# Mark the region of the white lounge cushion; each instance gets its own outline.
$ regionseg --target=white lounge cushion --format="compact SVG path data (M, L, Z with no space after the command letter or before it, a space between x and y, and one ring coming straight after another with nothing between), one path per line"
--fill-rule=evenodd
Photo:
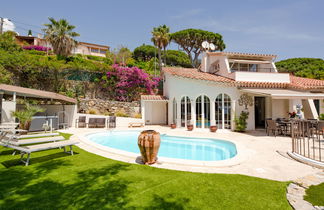
M29 139L19 140L11 140L10 143L11 144L19 146L19 145L34 144L39 143L52 142L64 140L66 139L62 136L57 136L59 137L54 137L38 138Z

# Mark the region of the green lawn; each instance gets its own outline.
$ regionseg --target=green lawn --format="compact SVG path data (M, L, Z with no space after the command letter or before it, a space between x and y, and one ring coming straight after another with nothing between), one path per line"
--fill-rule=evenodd
M320 206L324 206L324 183L320 183L322 184L310 186L306 191L306 196L305 194L304 199L313 204L314 205Z
M73 156L63 153L58 149L32 154L31 165L27 167L20 165L18 155L11 156L12 150L0 147L0 209L259 209L291 209L286 199L286 190L287 182L280 182L240 175L210 174L194 173L160 169L143 165L129 164L104 158L74 147L76 154Z

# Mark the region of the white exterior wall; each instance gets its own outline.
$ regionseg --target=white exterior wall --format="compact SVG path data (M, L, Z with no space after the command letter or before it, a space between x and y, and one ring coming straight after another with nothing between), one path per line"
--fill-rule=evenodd
M152 101L143 101L144 109L145 110L144 113L145 124L150 125L164 125L167 123L166 120L166 112L167 114L166 106L167 106L166 102Z
M288 112L290 112L293 110L289 110L289 100L287 99L272 99L272 119L281 118L288 118Z
M1 114L2 118L2 122L4 123L9 122L14 122L15 120L15 118L11 116L11 112L15 111L16 109L16 102L10 101L3 101L2 104L2 111L1 109L2 115Z
M173 119L173 99L176 98L177 104L178 113L177 126L180 126L180 112L180 103L182 97L187 96L190 98L192 106L192 113L196 112L195 111L195 105L197 97L204 95L208 96L211 103L214 103L217 96L223 93L229 95L232 101L232 109L232 128L234 128L234 124L233 121L234 117L234 113L238 116L243 109L244 111L244 107L239 106L237 102L241 94L239 90L235 87L231 87L219 85L210 82L190 79L176 77L166 74L165 73L166 81L164 84L165 96L169 98L168 109L168 124L171 124ZM247 108L250 114L248 120L248 125L247 129L252 131L255 127L254 116L254 106ZM194 125L195 127L195 115L193 115ZM212 109L210 114L214 113ZM213 124L213 122L210 123Z

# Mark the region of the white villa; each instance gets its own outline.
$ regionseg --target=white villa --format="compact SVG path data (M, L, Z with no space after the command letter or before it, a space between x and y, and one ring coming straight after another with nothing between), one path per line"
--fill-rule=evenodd
M287 73L278 73L274 61L277 55L222 52L205 52L202 58L202 63L199 69L187 68L167 67L163 68L163 82L164 86L163 95L145 95L141 96L142 116L146 125L157 124L170 124L175 123L177 127L185 127L189 123L193 124L195 128L207 128L211 125L217 125L218 129L234 129L235 125L234 121L234 117L240 115L241 111L246 109L239 101L243 93L253 99L251 104L247 107L249 114L247 130L252 130L265 127L265 119L270 118L274 119L281 118L288 118L288 112L296 111L296 106L302 106L301 114L302 118L309 119L318 119L319 114L324 112L323 108L324 90L324 81L304 78L294 76Z

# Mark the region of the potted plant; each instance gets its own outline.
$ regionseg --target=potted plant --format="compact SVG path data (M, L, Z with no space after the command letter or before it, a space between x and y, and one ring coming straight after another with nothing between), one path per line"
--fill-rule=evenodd
M176 127L176 123L172 122L174 123L171 123L170 127L172 128L170 129L175 129Z
M216 125L211 125L210 128L210 132L216 132L218 128Z
M190 119L187 124L187 129L188 131L192 131L193 129L193 124Z
M38 107L40 106L35 106L28 104L27 103L25 109L21 110L14 111L10 114L14 117L18 118L19 122L19 128L28 131L32 120L32 118L36 113L40 112L44 112L45 110L45 109Z

